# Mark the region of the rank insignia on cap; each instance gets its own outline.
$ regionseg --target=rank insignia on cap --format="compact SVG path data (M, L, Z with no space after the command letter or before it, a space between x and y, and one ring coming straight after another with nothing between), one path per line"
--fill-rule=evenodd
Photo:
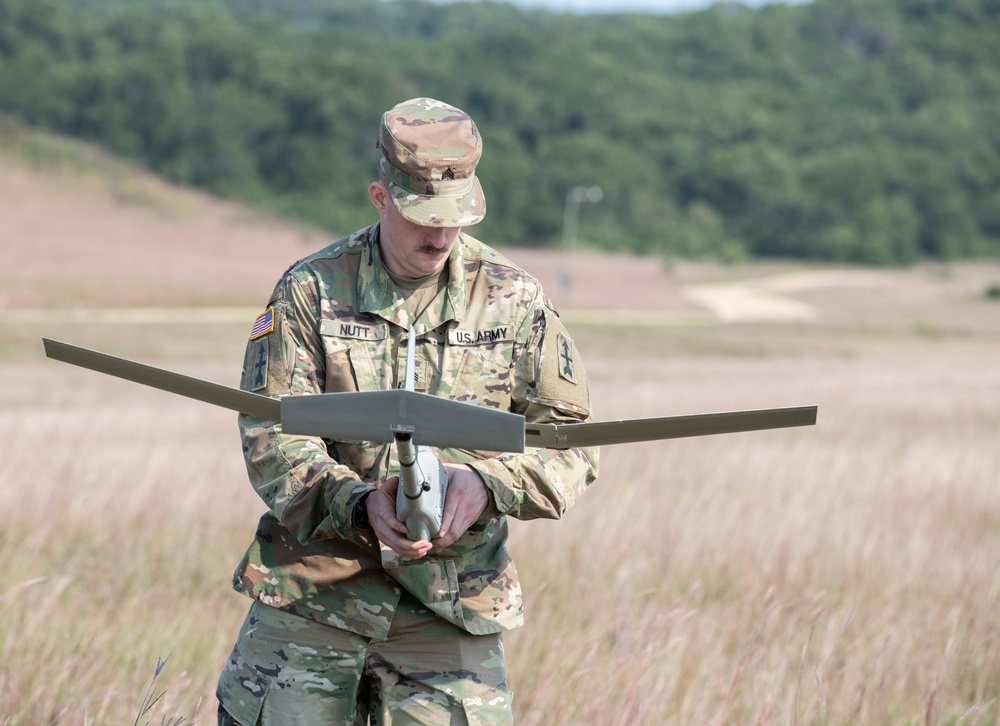
M559 359L558 370L561 377L573 383L576 383L575 365L576 352L574 343L564 335L560 333L557 338L557 347Z
M249 339L252 341L270 333L274 330L274 311L273 307L269 307L263 314L258 317L253 326Z

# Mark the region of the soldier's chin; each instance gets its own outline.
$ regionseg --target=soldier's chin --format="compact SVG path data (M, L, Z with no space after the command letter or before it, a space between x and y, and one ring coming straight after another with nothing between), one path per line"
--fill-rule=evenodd
M421 263L421 267L424 267L429 272L437 271L446 261L448 257L448 251L434 248L422 248L417 252L421 253L419 259Z

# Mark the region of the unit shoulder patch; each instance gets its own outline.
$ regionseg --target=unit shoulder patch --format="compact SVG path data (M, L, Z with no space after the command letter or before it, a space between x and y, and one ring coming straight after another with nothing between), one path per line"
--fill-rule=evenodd
M574 342L557 317L546 309L543 338L538 362L536 390L534 395L529 397L539 402L576 415L588 416L590 411L589 388L586 372Z
M577 359L577 355L574 343L564 332L560 331L556 337L556 348L558 356L558 370L561 377L574 384L577 382L575 370Z
M269 353L269 339L264 337L251 339L247 349L241 380L241 386L243 390L255 392L263 389L267 386Z

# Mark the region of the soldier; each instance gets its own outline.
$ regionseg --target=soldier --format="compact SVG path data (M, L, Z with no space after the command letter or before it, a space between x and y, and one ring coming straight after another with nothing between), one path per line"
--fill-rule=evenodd
M520 519L559 518L597 476L597 449L529 450L522 454L442 449L437 452L449 471L450 481L441 531L430 541L410 541L394 513L398 465L392 445L284 435L278 423L241 414L239 421L250 481L268 508L234 577L234 588L254 599L218 685L219 724L511 724L511 695L506 684L501 633L522 624L523 610L517 574L506 547L508 515ZM431 98L404 101L383 115L378 136L378 173L368 190L379 221L296 263L285 273L251 332L240 387L269 396L388 389L401 384L409 326L415 327L417 391L523 414L527 421L560 423L587 420L590 414L587 378L575 346L536 280L489 247L461 231L484 218L486 201L475 171L482 149L478 130L467 113Z

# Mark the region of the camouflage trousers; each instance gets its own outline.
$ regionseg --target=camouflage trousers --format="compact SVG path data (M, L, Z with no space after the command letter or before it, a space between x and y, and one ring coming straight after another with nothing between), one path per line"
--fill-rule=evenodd
M501 635L472 635L437 617L413 598L404 593L385 640L377 641L254 602L241 628L238 639L218 682L219 726L380 726L412 724L453 725L512 725L511 696L506 686Z

